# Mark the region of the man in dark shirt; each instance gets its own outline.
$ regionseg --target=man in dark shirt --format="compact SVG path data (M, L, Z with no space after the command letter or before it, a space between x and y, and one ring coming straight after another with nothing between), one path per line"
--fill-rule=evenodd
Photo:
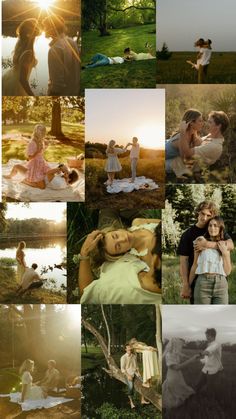
M193 263L194 257L194 248L199 251L200 251L206 248L216 248L218 243L205 240L198 242L194 247L193 243L196 238L200 236L204 236L207 230L207 225L209 220L218 214L219 211L214 203L210 201L204 201L199 204L196 209L195 213L197 220L196 224L190 227L182 234L180 242L177 251L180 257L180 275L183 283L181 293L181 298L190 298L190 301L193 305L194 301L193 298L193 294L196 278L193 282L190 288L189 281L189 275L191 267ZM233 242L229 235L226 233L223 239L227 241L227 246L228 250L233 250L234 246Z

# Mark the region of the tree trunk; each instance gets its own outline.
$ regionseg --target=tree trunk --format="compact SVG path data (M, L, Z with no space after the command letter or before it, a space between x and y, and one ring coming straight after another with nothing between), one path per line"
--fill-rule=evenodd
M108 349L105 341L101 334L96 330L96 328L87 321L82 318L82 323L85 328L91 332L96 338L103 352L107 362L109 369L104 369L111 377L116 379L126 384L125 376L118 367L116 363L112 357L108 355ZM135 378L134 383L134 387L137 392L142 395L161 411L162 408L161 397L154 389L150 388L143 387L141 381Z
M61 122L61 106L60 102L58 98L54 98L53 100L52 98L52 109L51 128L49 134L58 138L64 138L65 136L62 131Z
M162 333L161 326L162 326L161 319L161 306L160 304L155 306L156 310L156 342L158 350L158 357L160 376L160 380L162 377L162 342L161 337Z

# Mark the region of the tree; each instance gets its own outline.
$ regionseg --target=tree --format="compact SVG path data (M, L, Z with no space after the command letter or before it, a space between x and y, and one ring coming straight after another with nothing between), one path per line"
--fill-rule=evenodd
M126 380L124 375L118 367L113 357L109 353L107 345L103 337L93 325L86 320L82 319L82 323L84 327L92 333L96 338L101 348L106 359L108 365L108 369L104 369L111 377L116 379L126 384ZM161 398L159 394L155 390L151 388L147 388L143 387L141 381L135 378L134 382L134 386L137 392L141 394L160 410L161 410Z
M169 60L172 55L172 52L169 52L169 50L167 45L164 41L161 51L157 51L157 58L161 60Z

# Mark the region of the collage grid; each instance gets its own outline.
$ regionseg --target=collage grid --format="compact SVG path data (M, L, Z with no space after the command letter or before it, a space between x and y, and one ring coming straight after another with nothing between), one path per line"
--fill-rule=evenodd
M236 81L235 22L236 6L234 0L226 0L216 8L215 1L180 0L175 4L170 0L2 0L2 71L0 201L0 417L8 419L18 417L52 418L113 419L234 419L236 410L236 288L235 284L236 192Z

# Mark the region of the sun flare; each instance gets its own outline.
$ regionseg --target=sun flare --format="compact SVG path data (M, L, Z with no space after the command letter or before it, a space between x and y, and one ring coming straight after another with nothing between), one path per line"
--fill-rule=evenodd
M135 136L137 136L142 147L148 148L157 149L162 148L161 143L161 139L164 138L162 131L158 125L147 125L139 126L137 127Z
M37 0L37 2L40 8L44 10L48 10L52 4L56 1L54 0Z

